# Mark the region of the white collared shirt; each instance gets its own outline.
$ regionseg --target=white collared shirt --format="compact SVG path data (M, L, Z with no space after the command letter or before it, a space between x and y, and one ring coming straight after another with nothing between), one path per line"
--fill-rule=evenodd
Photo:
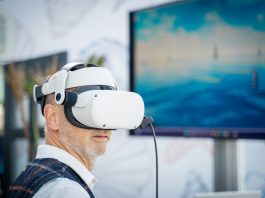
M57 178L48 182L41 187L32 198L55 198L53 197L60 198L68 198L72 197L85 198L89 197L87 192L81 185L74 181L66 178ZM83 180L89 187L93 192L93 188L96 182L95 178L87 168L78 160L67 152L59 148L53 146L47 145L39 145L36 158L52 158L56 159L72 168Z

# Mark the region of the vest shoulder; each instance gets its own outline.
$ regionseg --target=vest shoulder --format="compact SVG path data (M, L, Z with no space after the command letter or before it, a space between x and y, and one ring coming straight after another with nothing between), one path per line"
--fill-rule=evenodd
M56 178L54 179L49 181L42 186L36 193L33 197L34 198L40 198L47 197L45 198L59 197L57 198L63 197L61 198L70 197L74 197L87 198L88 195L85 189L79 184L75 181L71 180L67 178Z

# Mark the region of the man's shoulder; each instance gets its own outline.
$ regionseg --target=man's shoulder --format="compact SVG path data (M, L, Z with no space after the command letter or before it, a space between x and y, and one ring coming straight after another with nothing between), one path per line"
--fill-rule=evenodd
M80 184L75 181L71 180L67 178L55 178L44 184L36 193L33 197L36 198L40 198L45 197L49 198L54 197L58 198L63 197L61 198L75 197L86 198L89 196L88 195L86 191Z
M84 181L67 165L58 161L59 160L48 158L44 158L40 159L36 159L32 161L28 164L26 169L19 175L14 184L10 186L9 191L10 196L35 195L40 195L38 197L73 197L73 195L80 197L89 197L88 194L93 198L93 194L90 189Z

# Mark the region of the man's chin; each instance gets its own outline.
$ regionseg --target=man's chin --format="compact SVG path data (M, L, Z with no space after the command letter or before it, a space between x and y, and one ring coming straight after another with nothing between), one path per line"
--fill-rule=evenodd
M92 150L87 151L88 156L95 158L103 155L106 151L106 146L103 147L99 148L98 148L92 152L90 151Z
M106 146L104 149L100 149L98 152L98 156L100 156L104 154L105 154L106 150Z

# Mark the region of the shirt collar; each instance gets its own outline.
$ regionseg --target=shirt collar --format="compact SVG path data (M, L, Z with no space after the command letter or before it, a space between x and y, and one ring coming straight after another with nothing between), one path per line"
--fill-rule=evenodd
M78 160L70 154L67 152L57 147L56 147L49 145L39 145L38 147L37 154L36 158L52 158L56 159L72 168L84 181L89 187L92 191L97 181L96 180L96 179L88 169Z

